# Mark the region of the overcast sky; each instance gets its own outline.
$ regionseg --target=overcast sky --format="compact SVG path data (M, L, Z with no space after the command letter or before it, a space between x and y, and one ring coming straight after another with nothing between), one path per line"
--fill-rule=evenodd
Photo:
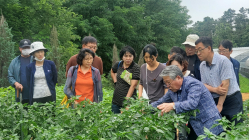
M224 11L226 11L230 8L236 11L236 13L239 12L240 7L249 8L249 0L182 0L181 6L186 6L189 11L188 13L191 17L192 22L193 21L192 25L193 24L198 21L203 21L203 18L208 16L212 18L217 19L221 17L223 15Z

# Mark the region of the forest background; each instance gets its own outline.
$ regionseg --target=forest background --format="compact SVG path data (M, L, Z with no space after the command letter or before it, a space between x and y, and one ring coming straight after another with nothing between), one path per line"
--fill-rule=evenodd
M0 87L10 86L7 79L7 69L12 59L20 54L18 47L21 39L29 39L32 41L42 41L44 45L50 51L46 54L46 58L55 62L58 72L58 81L59 85L65 84L65 67L67 62L71 56L77 54L81 46L81 41L83 37L90 35L94 37L98 40L98 46L97 55L102 58L104 65L104 73L108 74L111 68L113 59L113 55L117 54L121 48L127 45L132 46L139 55L146 44L155 43L159 53L158 61L166 63L169 50L174 46L184 47L181 43L185 41L187 34L194 33L203 36L208 36L212 38L214 42L214 47L217 48L220 41L224 39L228 39L232 41L235 47L249 46L249 17L248 19L249 8L242 8L238 11L231 9L224 11L224 15L217 19L206 17L201 21L194 23L193 27L186 27L192 23L186 7L180 5L181 0L0 0L1 19L0 24ZM113 52L114 43L117 47L117 51ZM134 60L137 62L139 57Z

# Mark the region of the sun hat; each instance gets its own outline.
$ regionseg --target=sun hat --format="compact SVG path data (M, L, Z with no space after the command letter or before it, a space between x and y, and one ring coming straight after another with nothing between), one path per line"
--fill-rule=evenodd
M19 46L21 48L26 47L26 46L30 47L31 43L31 41L27 39L24 39L20 41Z
M199 38L199 36L195 34L192 34L188 35L185 42L181 44L185 44L183 45L188 44L191 46L195 47L195 43Z
M42 42L36 41L38 42L34 42L31 44L31 48L29 49L31 49L30 54L32 54L36 51L40 50L44 50L45 52L49 51L44 47Z

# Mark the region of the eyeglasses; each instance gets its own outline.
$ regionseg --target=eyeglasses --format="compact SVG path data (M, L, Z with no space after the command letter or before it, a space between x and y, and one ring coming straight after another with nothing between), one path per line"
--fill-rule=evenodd
M200 49L195 51L195 54L201 53L204 49L208 48L206 47L202 49Z
M170 82L167 82L165 83L167 87L170 87L172 83L175 79Z
M222 50L218 50L218 53L224 53L228 52L228 50L224 50L226 49Z

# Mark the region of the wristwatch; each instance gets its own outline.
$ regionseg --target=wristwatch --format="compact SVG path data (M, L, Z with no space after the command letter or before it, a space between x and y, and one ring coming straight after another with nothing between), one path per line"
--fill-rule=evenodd
M173 108L175 111L175 103L173 103Z

